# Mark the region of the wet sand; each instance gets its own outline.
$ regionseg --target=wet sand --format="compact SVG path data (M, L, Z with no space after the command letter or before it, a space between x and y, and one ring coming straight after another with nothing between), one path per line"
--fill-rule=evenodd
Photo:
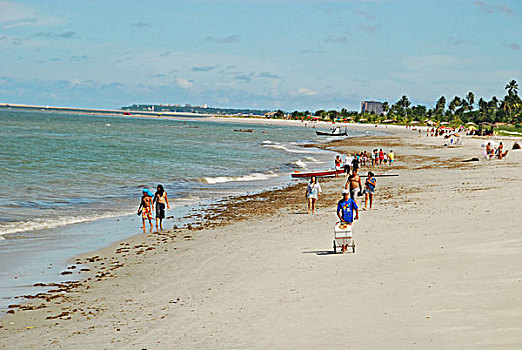
M299 183L286 189L240 197L216 206L201 218L202 224L190 228L136 236L102 250L79 257L68 266L71 274L87 274L87 280L58 286L0 319L0 348L21 349L135 348L140 349L244 348L259 349L317 348L394 349L425 348L434 349L518 349L522 341L522 273L520 200L522 193L522 152L510 152L505 160L462 162L481 155L480 139L466 139L462 148L443 148L441 138L426 138L425 134L389 127L387 136L343 140L324 146L344 153L379 148L395 150L397 162L389 171L401 176L378 178L374 210L362 212L354 227L357 254L332 254L332 243L335 207L344 182L343 178L321 180L323 191L316 215L307 215L304 197L305 183ZM513 142L504 138L508 150Z

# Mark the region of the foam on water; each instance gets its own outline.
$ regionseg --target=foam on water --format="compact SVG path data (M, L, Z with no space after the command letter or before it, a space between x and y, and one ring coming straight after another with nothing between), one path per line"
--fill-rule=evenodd
M301 168L306 169L307 169L307 164L301 160L299 160L295 162L296 165Z
M265 144L264 147L283 150L289 153L306 154L310 154L317 153L317 151L315 150L309 150L302 148L294 147L296 148L291 148L287 145L279 144Z
M275 177L279 176L278 174L260 173L254 173L249 175L234 177L228 177L224 176L218 177L206 177L199 179L203 182L209 184L215 184L231 182L238 182L259 181L266 180Z
M0 238L3 235L22 232L37 231L48 229L51 229L63 226L87 222L106 218L117 217L119 216L133 214L133 212L105 214L86 216L76 216L72 217L56 215L48 219L40 218L36 218L29 220L0 224Z

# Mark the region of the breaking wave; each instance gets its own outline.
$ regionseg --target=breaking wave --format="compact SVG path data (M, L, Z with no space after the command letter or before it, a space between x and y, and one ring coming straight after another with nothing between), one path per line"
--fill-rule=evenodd
M229 177L225 176L217 177L208 177L200 178L199 181L209 184L215 184L231 182L239 182L256 181L260 181L279 176L280 175L274 174L258 173L249 174L249 175L234 177Z

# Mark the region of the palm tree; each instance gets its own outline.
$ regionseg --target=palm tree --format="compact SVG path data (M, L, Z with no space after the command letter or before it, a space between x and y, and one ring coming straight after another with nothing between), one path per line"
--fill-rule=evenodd
M471 91L466 95L467 109L471 112L473 109L473 105L475 101L475 95Z
M450 103L448 108L455 114L456 109L462 105L462 99L459 97L457 96L456 95Z
M443 113L445 109L446 102L446 98L443 96L441 96L437 102L435 107L435 111Z
M485 121L488 111L488 103L482 98L480 98L478 103L479 107L479 120L481 121Z
M410 105L411 104L406 95L403 95L399 101L400 102L400 106L404 108L408 108Z
M519 86L518 87L518 83L514 80L513 80L505 86L505 89L508 90L508 94L511 95L517 95Z
M389 108L389 104L388 102L384 102L382 108L383 108L383 112L386 114L389 110L390 106Z

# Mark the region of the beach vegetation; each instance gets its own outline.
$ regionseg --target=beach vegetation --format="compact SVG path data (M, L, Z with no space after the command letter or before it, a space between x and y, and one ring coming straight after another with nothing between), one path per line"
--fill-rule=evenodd
M454 96L450 101L443 95L438 98L433 107L422 105L412 105L408 96L404 95L393 103L383 102L382 106L383 112L380 116L374 113L350 111L343 107L340 111L320 109L314 112L315 120L352 122L357 123L390 123L405 125L412 123L423 125L436 125L443 123L453 126L459 126L468 123L476 124L485 123L505 123L511 127L522 123L522 100L519 95L519 84L513 79L505 87L507 94L501 100L494 95L489 101L482 97L477 97L471 90L463 96ZM292 118L300 117L304 119L312 115L308 112L293 111ZM510 132L517 132L518 128L507 130L505 126L500 132L505 129Z

